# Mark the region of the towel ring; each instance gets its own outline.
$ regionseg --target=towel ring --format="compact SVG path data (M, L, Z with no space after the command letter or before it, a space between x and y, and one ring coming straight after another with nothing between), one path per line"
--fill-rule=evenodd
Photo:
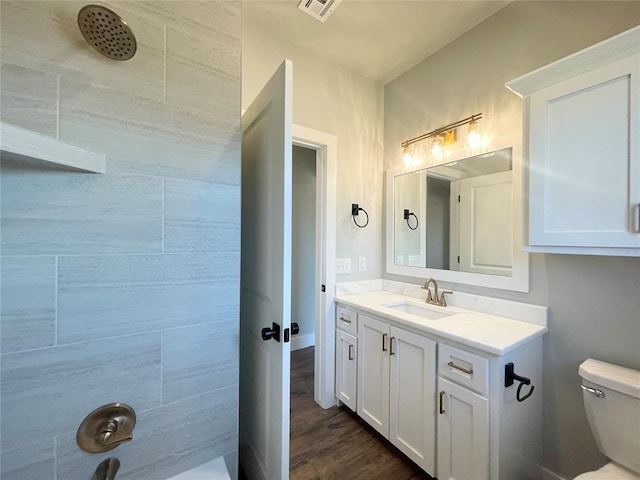
M404 209L404 221L405 219L410 230L415 230L418 228L419 224L418 217L412 211L411 213L409 209ZM415 219L415 227L412 227L409 220L412 215Z
M367 226L369 222L369 216L367 212L361 206L360 208L358 204L352 204L351 214L353 218L354 223L360 228L363 228ZM359 224L355 218L359 215L359 211L363 211L366 216L366 220L364 224Z

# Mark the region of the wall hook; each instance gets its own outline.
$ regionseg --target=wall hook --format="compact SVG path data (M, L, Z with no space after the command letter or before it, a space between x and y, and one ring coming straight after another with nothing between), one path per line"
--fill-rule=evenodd
M352 204L351 213L354 222L359 228L363 228L367 226L369 222L369 216L367 212L361 206L360 208L358 204ZM359 215L359 211L363 211L366 216L366 220L364 224L359 224L355 218Z
M531 384L530 378L524 377L519 375L515 373L514 369L514 365L511 361L505 365L505 387L509 387L514 384L514 380L520 382L518 386L516 394L516 398L518 402L522 402L528 398L532 395L535 387L532 385L528 393L521 397L521 391L523 386Z
M418 217L412 211L411 213L409 209L404 209L404 220L406 220L408 226L411 230L415 230L417 229L419 224ZM409 220L412 215L415 219L415 225L416 226L412 227Z

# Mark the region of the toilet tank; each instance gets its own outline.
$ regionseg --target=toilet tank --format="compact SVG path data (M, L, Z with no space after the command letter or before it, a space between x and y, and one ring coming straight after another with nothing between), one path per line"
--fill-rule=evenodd
M635 370L587 358L579 367L579 373L583 380L583 387L592 388L605 394L603 398L583 389L584 404L589 424L601 452L613 461L639 474L640 471L640 371Z

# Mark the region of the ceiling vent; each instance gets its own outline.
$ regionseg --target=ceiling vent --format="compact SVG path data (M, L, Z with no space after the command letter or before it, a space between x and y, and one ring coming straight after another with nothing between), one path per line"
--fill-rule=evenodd
M298 5L298 8L321 22L325 22L342 0L301 0Z

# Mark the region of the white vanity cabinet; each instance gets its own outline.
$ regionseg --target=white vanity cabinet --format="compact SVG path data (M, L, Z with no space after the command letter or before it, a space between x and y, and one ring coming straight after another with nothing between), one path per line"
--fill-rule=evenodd
M542 334L546 331L545 327L504 318L463 313L449 317L452 326L418 319L411 323L408 319L411 315L393 313L385 305L392 304L395 297L382 297L379 307L372 308L377 294L351 295L351 303L338 306L338 318L346 307L357 319L357 385L356 394L357 414L430 475L441 480L504 480L540 478L542 446ZM533 395L520 403L516 397L518 382L509 387L505 386L505 365L513 363L517 374L530 378L535 388ZM457 337L458 341L450 337L448 331L467 332L470 338ZM344 378L341 367L337 367L337 377ZM529 392L529 386L523 386L522 397ZM344 355L338 354L337 362L344 362ZM338 328L338 339L345 333ZM522 333L507 333L513 329ZM342 393L336 395L344 402Z
M524 98L525 118L525 176L529 178L524 213L528 215L528 250L535 252L640 256L640 52L640 26L519 78L506 85Z
M358 316L356 312L342 307L338 307L336 318L336 360L335 393L336 397L344 404L352 410L356 412L357 384L357 368L358 342L356 337Z
M358 319L358 339L359 343L357 413L376 430L428 473L435 474L435 376L436 342L430 338L410 332L360 313Z
M488 376L488 363L487 359L441 343L438 356L438 421L437 425L438 451L438 480L461 479L488 480L489 476L489 440L490 436L489 421Z

